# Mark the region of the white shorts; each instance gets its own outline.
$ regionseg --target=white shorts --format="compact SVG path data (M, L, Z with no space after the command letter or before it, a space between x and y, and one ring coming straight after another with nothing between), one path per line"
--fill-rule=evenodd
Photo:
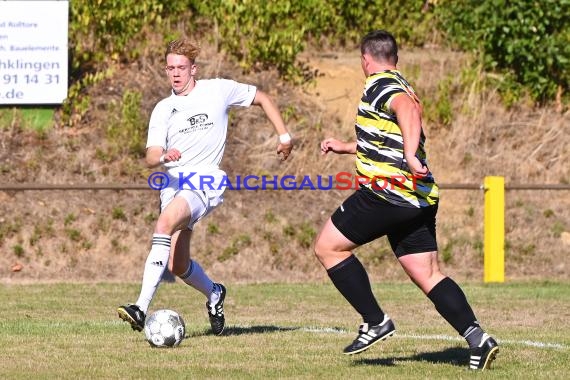
M217 191L181 189L181 190L171 187L167 187L161 191L160 197L161 201L161 212L176 197L181 197L185 199L191 211L191 219L188 225L188 229L192 230L195 223L202 219L218 206L223 203L223 195Z

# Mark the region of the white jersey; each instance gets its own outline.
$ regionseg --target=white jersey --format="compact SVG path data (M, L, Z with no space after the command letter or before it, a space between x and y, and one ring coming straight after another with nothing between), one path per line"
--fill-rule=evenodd
M231 106L242 106L247 107L251 105L256 93L256 87L231 80L223 79L196 80L196 85L188 95L184 96L172 95L160 101L155 107L150 118L147 142L146 147L159 146L166 150L175 148L181 152L180 160L164 164L172 178L178 178L180 173L187 175L192 172L205 175L225 176L224 172L219 169L226 143L228 119L228 111Z

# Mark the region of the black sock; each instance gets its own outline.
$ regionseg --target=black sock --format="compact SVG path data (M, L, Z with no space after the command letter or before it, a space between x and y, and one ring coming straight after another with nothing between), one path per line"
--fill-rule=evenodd
M471 326L479 326L476 318L467 300L465 295L459 286L450 278L446 277L437 284L434 287L427 295L434 305L436 309L459 334L463 336Z
M353 255L326 271L335 286L344 297L362 317L364 322L374 325L380 324L384 318L384 313L379 306L372 292L371 285L367 273L359 260Z

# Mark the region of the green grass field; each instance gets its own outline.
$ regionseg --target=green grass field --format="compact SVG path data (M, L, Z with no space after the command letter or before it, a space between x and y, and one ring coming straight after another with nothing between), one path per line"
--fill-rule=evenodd
M226 306L227 331L223 337L210 335L203 295L180 283L162 285L150 310L170 308L179 312L187 323L187 337L179 347L171 349L150 348L142 333L136 333L116 316L116 306L137 299L139 284L48 284L0 286L0 378L117 379L187 378L192 379L265 379L269 378L290 379L456 379L460 378L557 379L567 378L570 359L570 283L468 284L463 287L482 324L501 344L500 352L492 370L476 373L467 369L468 352L466 344L437 314L429 301L412 284L374 284L374 289L384 309L396 323L397 332L394 336L359 355L348 357L341 354L343 347L354 339L360 319L331 284L275 284L229 285Z

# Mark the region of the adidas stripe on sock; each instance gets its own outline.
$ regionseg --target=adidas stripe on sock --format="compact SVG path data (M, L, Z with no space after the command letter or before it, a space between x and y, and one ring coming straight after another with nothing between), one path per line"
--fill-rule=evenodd
M153 234L152 246L146 261L144 271L140 295L136 303L142 311L146 314L156 291L161 280L169 259L170 252L171 236L160 234Z
M474 348L479 346L483 340L483 339L487 334L484 333L484 332L479 326L477 322L475 322L475 324L471 326L462 334L463 336L466 340L470 348Z

